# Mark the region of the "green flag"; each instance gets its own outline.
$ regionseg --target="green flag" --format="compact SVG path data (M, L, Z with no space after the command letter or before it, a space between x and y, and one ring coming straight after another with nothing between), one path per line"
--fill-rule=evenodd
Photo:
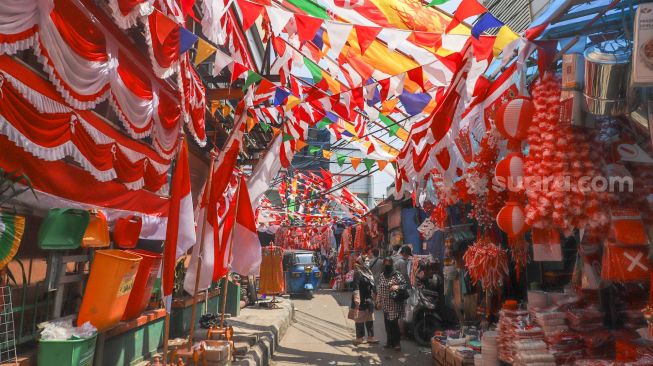
M285 133L283 135L283 139L282 141L284 142L294 140L294 137L292 135Z
M433 0L426 6L429 7L445 4L450 0Z
M268 132L270 130L270 126L265 122L264 121L260 121L259 124L261 128L264 132Z
M390 136L396 136L397 132L400 128L400 126L385 115L379 114L379 118L382 123L388 128Z
M329 125L330 124L335 123L329 119L325 117L317 124L317 129L321 129Z
M365 166L367 171L370 172L376 161L373 159L371 159L365 158L364 161Z
M315 2L310 0L289 0L287 1L297 7L311 16L323 19L330 19L330 18L326 10Z
M314 82L315 83L317 83L321 81L323 77L322 75L322 71L319 66L312 61L306 57L304 55L304 63L305 65L308 69L311 75Z
M245 83L242 89L244 91L251 85L261 80L262 80L262 76L251 70L248 70L248 72Z
M342 167L344 164L346 160L346 155L341 154L337 153L336 154L337 162L340 167Z
M313 146L309 146L308 150L309 154L314 155L322 150L321 149L320 147Z

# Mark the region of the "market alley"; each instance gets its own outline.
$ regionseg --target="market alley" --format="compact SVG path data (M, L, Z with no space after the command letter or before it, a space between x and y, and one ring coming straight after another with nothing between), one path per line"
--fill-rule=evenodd
M381 341L378 345L370 345L364 344L357 347L353 346L352 341L354 337L354 322L347 319L348 307L351 300L351 292L339 292L328 290L322 290L311 300L306 300L302 298L294 298L295 310L295 321L286 333L274 355L272 365L276 366L295 365L409 365L414 366L429 365L431 358L429 349L420 347L410 340L402 340L402 352L386 350L382 347L385 341L385 335L383 326L382 313L377 310L375 324L375 333Z

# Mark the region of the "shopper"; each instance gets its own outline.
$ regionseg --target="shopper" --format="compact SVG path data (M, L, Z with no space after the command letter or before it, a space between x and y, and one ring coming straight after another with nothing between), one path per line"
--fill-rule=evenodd
M410 280L410 275L412 267L412 250L409 245L405 245L400 248L399 253L399 259L395 260L394 267L397 271L401 273L403 277L407 282L409 288L411 287Z
M383 270L383 258L380 257L380 251L377 247L372 250L372 255L369 261L369 268L373 275L376 284L378 285L379 277Z
M384 348L392 348L398 351L401 351L400 338L399 320L404 312L404 305L405 299L401 294L407 290L407 285L403 275L394 269L393 260L390 256L383 259L383 273L379 276L378 291L378 300L381 310L383 310L387 342Z
M361 344L366 342L374 344L379 342L374 336L374 313L375 307L374 300L376 296L376 287L372 273L365 263L364 257L360 256L355 263L355 268L354 277L352 285L353 292L349 318L355 321L356 334L355 345ZM367 330L367 339L364 338Z

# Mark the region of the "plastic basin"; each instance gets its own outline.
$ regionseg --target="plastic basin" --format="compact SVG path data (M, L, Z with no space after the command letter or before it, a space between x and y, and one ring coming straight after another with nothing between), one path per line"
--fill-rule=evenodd
M134 282L122 319L123 320L130 320L140 316L142 312L146 309L158 276L162 256L160 254L143 250L127 250L126 252L135 254L142 257Z
M83 339L59 340L39 340L38 353L38 366L93 366L95 347L97 335L92 337Z
M82 301L77 321L78 326L88 321L100 331L110 328L120 321L124 313L135 279L141 258L139 255L119 250L98 250L92 263L89 277Z

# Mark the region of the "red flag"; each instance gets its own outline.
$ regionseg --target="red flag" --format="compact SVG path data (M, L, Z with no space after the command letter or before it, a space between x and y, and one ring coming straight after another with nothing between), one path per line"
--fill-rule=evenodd
M233 227L233 232L229 237L226 247L231 247L231 269L235 272L243 276L254 275L259 275L260 266L262 258L261 247L257 232L256 221L250 200L246 182L244 176L241 176L237 196L229 207L234 207L234 214L228 216L236 217Z
M424 85L424 76L423 72L422 67L417 67L407 71L406 75L409 79L417 84L423 90L425 90Z
M231 83L234 83L236 80L242 76L242 74L248 71L247 67L237 62L233 62L233 66L231 78Z
M354 25L354 29L356 30L357 39L360 47L361 53L364 54L367 49L372 43L376 39L377 35L381 32L382 28L381 27Z
M160 43L164 43L169 34L178 26L174 21L165 15L161 12L155 9L154 12L156 28L156 32L157 38Z
M247 31L255 22L261 14L265 8L263 5L258 4L244 0L238 0L238 4L241 10L242 16L242 21L243 31ZM223 0L216 0L221 1Z
M196 241L189 169L188 154L186 142L184 141L181 146L172 180L171 187L170 205L166 233L166 237L164 249L165 253L164 257L162 282L163 286L163 293L166 298L166 308L169 310L174 281L174 275L177 259L183 255L188 249L194 245Z
M298 38L302 43L313 39L318 29L322 26L323 20L319 18L312 17L300 14L295 14L295 22L296 20Z
M462 1L455 12L453 17L446 29L445 32L448 33L461 23L467 18L487 12L487 9L476 0L462 0Z

